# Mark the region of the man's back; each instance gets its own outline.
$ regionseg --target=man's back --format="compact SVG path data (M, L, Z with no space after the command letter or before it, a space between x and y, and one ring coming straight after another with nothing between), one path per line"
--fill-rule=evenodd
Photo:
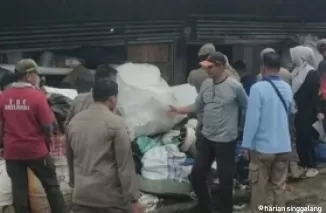
M291 145L289 131L288 114L276 92L268 81L261 81L252 86L248 102L248 110L246 118L246 123L244 133L243 145L244 147L264 153L283 153L291 151ZM272 81L278 89L285 100L287 105L287 110L290 110L293 98L291 87L285 82L278 79Z
M121 208L121 206L127 207L124 201L125 183L119 172L127 168L129 177L132 176L134 171L131 151L129 147L130 144L124 123L122 118L112 113L104 105L96 104L92 104L89 108L77 114L71 121L68 126L67 133L67 140L73 152L74 162L75 183L73 201L75 204L95 207L110 207ZM127 159L124 165L121 165L120 158ZM129 186L128 190L135 190ZM127 150L128 154L124 152ZM126 148L123 146L129 146Z
M74 99L72 103L71 108L68 113L65 123L65 127L67 127L69 123L74 116L80 112L89 108L89 107L93 102L92 93L90 92L86 93L79 94L75 99Z
M292 77L290 72L286 69L281 67L278 75L279 75L280 78L284 81L291 85ZM259 81L263 80L261 72L257 77L258 82Z
M47 102L46 97L42 92L26 84L26 86L8 88L1 94L0 103L0 108L1 120L3 124L3 139L5 148L4 153L6 159L19 160L26 160L35 159L43 157L48 153L48 149L46 145L45 136L43 132L42 125L48 125L53 123L53 114Z

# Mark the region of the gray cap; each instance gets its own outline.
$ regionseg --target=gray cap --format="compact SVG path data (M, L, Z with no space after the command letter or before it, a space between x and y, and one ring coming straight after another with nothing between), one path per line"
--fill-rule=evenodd
M200 49L198 53L198 56L204 56L212 54L216 52L216 50L214 44L210 43L206 43L208 44L203 45Z

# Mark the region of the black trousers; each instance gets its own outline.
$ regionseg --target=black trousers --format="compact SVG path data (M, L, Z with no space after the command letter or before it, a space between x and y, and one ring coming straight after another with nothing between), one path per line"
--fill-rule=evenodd
M28 187L27 168L31 169L39 179L46 193L50 206L52 213L66 213L64 201L56 175L55 166L51 157L48 155L40 159L34 160L6 160L6 169L9 176L12 182L13 202L15 213L30 213L29 205L28 192Z
M224 213L232 213L233 207L233 188L235 169L235 157L236 141L229 142L225 143L219 142L213 142L202 136L197 142L197 153L195 161L190 177L191 182L198 199L198 208L201 213L212 213L212 207L211 198L206 180L211 170L212 163L216 160L218 169L217 170L219 181L219 191L218 195L217 204L219 212Z
M310 122L298 116L297 115L295 119L296 137L296 147L299 159L299 162L300 166L310 168L316 168L317 166L315 152L315 141L314 143L313 139L315 136L314 131L312 127Z

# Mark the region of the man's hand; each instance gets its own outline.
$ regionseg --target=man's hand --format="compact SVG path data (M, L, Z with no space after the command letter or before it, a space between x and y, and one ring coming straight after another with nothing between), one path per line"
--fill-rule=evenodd
M242 150L242 155L245 160L249 160L249 151L247 150Z
M170 105L169 108L170 106L169 112L168 110L168 115L172 117L176 116L176 115L180 114L179 111L180 110L176 107Z
M73 189L74 187L74 183L71 181L69 181L69 187Z
M135 202L131 204L131 211L132 209L131 213L144 213L145 211L144 207L138 202Z
M318 113L317 116L318 120L324 120L324 116L325 117L323 113Z

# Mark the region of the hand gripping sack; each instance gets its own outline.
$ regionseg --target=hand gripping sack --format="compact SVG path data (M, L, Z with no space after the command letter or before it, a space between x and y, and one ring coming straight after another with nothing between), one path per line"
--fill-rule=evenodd
M173 118L168 116L167 113L169 109L169 105L176 105L177 101L168 84L162 79L160 71L157 67L149 64L139 64L127 63L117 67L118 71L117 81L119 86L118 105L118 109L120 113L126 120L128 128L131 133L131 137L132 141L136 137L141 136L145 136L168 131L178 122L184 117L180 116Z

